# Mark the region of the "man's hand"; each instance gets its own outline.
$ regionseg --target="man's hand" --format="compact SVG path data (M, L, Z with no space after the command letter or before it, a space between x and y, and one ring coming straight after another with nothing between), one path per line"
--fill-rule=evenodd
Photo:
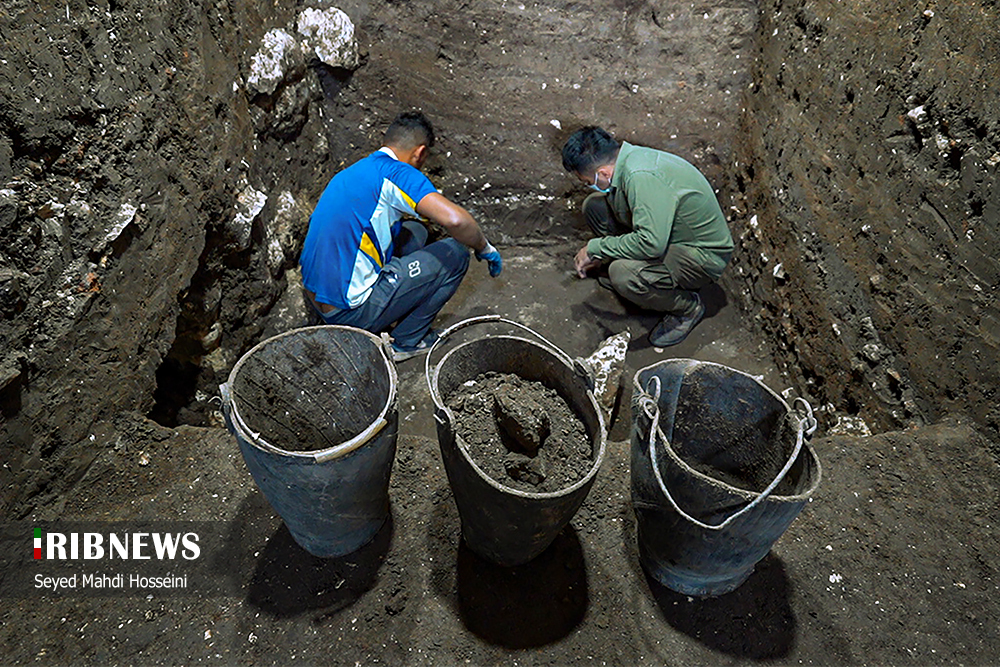
M499 276L502 270L502 259L500 254L494 246L487 241L486 246L481 250L474 252L478 261L486 260L488 263L489 273L491 277L495 277Z
M586 278L589 270L599 267L601 264L601 260L596 258L591 257L587 251L587 247L585 246L579 250L574 259L575 269L579 278Z

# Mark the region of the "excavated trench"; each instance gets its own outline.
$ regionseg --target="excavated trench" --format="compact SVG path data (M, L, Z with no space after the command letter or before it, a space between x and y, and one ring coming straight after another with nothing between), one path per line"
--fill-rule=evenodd
M591 6L489 3L429 9L389 3L354 8L340 4L356 25L356 38L363 50L358 64L332 66L311 61L306 68L290 64L272 91L252 95L249 112L259 116L272 142L297 145L303 132L318 131L328 151L321 170L294 175L304 193L297 198L302 216L334 170L377 148L381 130L397 111L413 106L423 109L437 125L439 141L425 170L442 192L472 210L491 238L505 246L546 247L565 239L584 239L577 210L583 193L560 167L559 151L566 135L584 124L601 124L624 140L660 147L684 155L707 173L725 203L731 199L727 168L732 163L741 95L749 80L757 11L754 1L737 1L721 7L695 3L615 6L613 16ZM198 269L180 302L175 340L156 373L155 403L148 414L165 426L211 424L216 408L206 401L225 377L220 355L230 362L262 336L281 327L245 317L244 309L254 309L271 318L281 295L275 285L293 293L297 282L293 264L305 228L300 219L283 258L266 276L253 276L255 246L267 243L266 230L253 229L251 246L234 252L231 226L209 226ZM397 27L439 21L441 29L429 37ZM300 325L312 320L292 293L286 294ZM556 298L539 283L540 299ZM269 166L258 159L254 166L265 175Z
M166 425L213 423L207 400L237 357L261 337L310 320L296 292L295 262L311 204L332 173L375 148L386 122L401 109L420 106L438 124L440 140L426 170L441 191L472 210L492 238L505 246L543 247L560 239L583 238L577 209L582 192L561 170L557 153L568 133L585 124L601 124L623 139L676 152L700 167L715 186L741 248L721 286L775 348L776 363L799 391L833 412L862 419L876 430L924 423L958 410L995 432L999 424L989 353L996 350L994 292L1000 273L989 249L998 232L996 112L989 100L987 41L968 44L969 58L939 62L974 15L957 8L939 12L892 5L901 30L895 36L879 35L868 14L846 15L833 2L731 0L719 3L668 1L595 5L527 3L459 3L430 7L396 3L343 3L358 51L323 64L308 54L308 40L297 32L301 55L268 52L274 30L293 34L294 15L264 23L255 54L240 61L247 106L241 117L255 128L249 151L226 159L246 166L234 187L243 222L210 220L196 273L180 296L174 340L156 375L155 404L148 413ZM261 61L279 61L279 75L258 76L253 68ZM967 91L953 87L959 76L978 83ZM855 35L871 41L864 50Z
M600 0L596 2L496 0L170 3L159 0L7 1L0 8L0 497L11 554L28 564L3 572L0 635L12 663L91 664L263 663L544 664L991 664L1000 653L997 600L1000 332L1000 105L1000 17L994 0ZM611 333L632 332L626 363L639 367L676 354L726 363L763 378L774 390L810 399L821 422L813 442L824 476L809 505L740 589L718 598L694 600L656 585L638 563L626 402L608 434L606 457L584 504L547 552L522 568L491 566L464 545L420 363L399 364L399 435L390 484L392 519L370 545L343 559L315 559L301 550L262 495L217 416L217 387L252 344L309 321L296 266L310 211L331 174L374 149L391 117L414 106L433 118L440 138L425 169L444 194L471 209L506 259L504 275L492 281L476 262L440 321L501 312L584 356ZM594 122L626 140L674 151L698 165L717 189L738 247L703 323L675 350L657 351L642 340L656 316L628 309L605 290L569 275L570 259L586 234L577 210L585 192L560 166L559 149L570 131ZM39 591L28 579L43 569L26 548L32 527L82 519L98 522L189 520L226 532L203 550L213 583L232 584L228 593L98 595ZM353 48L318 49L316 22L336 5L351 19Z
M660 0L608 4L340 2L352 30L348 50L321 57L298 23L310 9L288 6L215 8L205 16L180 8L87 4L58 24L17 3L8 12L10 34L24 36L26 69L7 59L3 72L13 96L4 108L0 161L4 244L3 335L8 343L0 389L7 435L25 461L82 442L87 430L128 406L166 425L217 423L210 400L237 358L259 339L308 321L294 271L309 212L330 174L375 148L385 124L401 109L419 106L436 122L441 140L425 169L443 193L471 209L493 240L509 247L544 247L583 235L577 209L582 192L561 170L557 152L568 133L584 124L599 123L626 140L674 151L698 165L715 184L740 248L721 287L776 348L776 363L800 392L837 412L862 418L875 430L917 424L962 411L995 434L1000 422L994 398L997 263L990 250L997 239L997 112L991 103L994 35L962 28L996 18L986 5L918 10L898 2L886 10L900 28L892 35L879 33L872 9L852 13L825 0L695 2ZM68 386L94 398L85 409L59 409L48 395ZM155 39L138 40L145 21L172 27ZM52 82L26 76L45 66Z
M191 139L219 146L227 175L221 192L206 197L203 246L188 284L178 293L170 346L159 363L147 414L165 425L215 423L209 400L237 357L262 337L310 321L296 294L295 264L310 206L331 174L374 148L384 125L398 110L418 105L437 122L441 140L426 170L441 190L473 211L493 238L506 245L539 246L580 235L578 191L559 167L558 150L567 133L586 123L602 124L624 139L672 150L697 164L715 185L743 246L723 286L744 312L763 316L757 323L777 347L777 362L807 393L849 415L861 415L877 428L912 424L993 395L991 388L949 379L946 386L906 357L920 356L961 301L933 291L934 269L911 301L895 287L908 271L897 263L921 249L964 256L973 310L964 331L986 326L995 316L980 312L995 264L976 250L991 238L996 196L989 191L995 134L990 116L974 99L963 107L920 81L945 33L931 11L910 20L912 34L882 43L880 56L897 58L883 72L910 71L896 83L859 71L853 48L832 46L831 36L851 24L825 4L736 1L719 4L689 2L621 3L610 9L579 5L466 4L430 9L393 3L340 3L354 27L355 52L324 63L311 54L290 7L255 19L260 29L253 48L214 54L240 71L241 96L215 102L211 114L219 123L193 129ZM875 212L885 201L864 202L875 185L910 174L920 177L908 191L893 187L897 203L913 200L917 215L907 218L915 247L892 237L894 211ZM881 148L844 143L843 137L875 125L882 122L885 146L898 163L879 166ZM946 344L973 377L982 377L975 352L957 340ZM889 326L894 312L918 312L911 334ZM273 34L286 35L303 53L273 53ZM981 406L972 410L983 424L996 428L996 412ZM26 309L22 288L8 298L11 314ZM111 246L112 258L136 231L127 227ZM964 233L967 247L950 250L939 244ZM16 380L3 388L11 407L20 399ZM42 162L53 150L43 136L35 153ZM278 64L278 74L255 72L270 57ZM404 26L437 25L431 36ZM30 153L23 138L10 150Z
M2 15L10 53L0 64L0 83L11 93L0 106L0 307L3 311L0 398L9 463L1 472L6 505L22 513L53 500L86 471L95 433L114 433L127 415L148 415L164 425L218 425L213 396L238 358L258 340L309 321L295 267L311 208L332 173L376 148L386 123L402 108L420 107L435 121L440 138L426 169L441 191L473 212L495 244L545 252L584 237L577 209L583 193L559 166L559 147L573 129L596 122L623 139L680 153L707 173L729 218L739 248L721 286L726 298L775 349L774 362L793 387L831 415L858 418L874 431L932 422L958 412L996 436L1000 269L992 251L1000 240L998 111L995 104L997 32L972 28L997 22L991 2L917 8L901 1L849 8L831 0L642 0L601 3L352 1L314 5L229 3L201 10L137 0L127 3L79 0L54 15L22 1L8 4ZM314 23L333 12L347 41L330 46ZM559 286L527 287L541 311Z

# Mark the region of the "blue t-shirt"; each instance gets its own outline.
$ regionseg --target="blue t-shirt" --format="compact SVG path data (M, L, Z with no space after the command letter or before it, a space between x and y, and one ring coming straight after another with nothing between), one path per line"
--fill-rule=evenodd
M317 301L344 309L356 307L368 298L382 268L393 256L393 242L402 225L401 220L404 215L417 216L416 207L423 197L437 191L428 178L416 168L395 158L389 149L383 148L336 174L325 189L312 215L300 260L304 286L316 295Z

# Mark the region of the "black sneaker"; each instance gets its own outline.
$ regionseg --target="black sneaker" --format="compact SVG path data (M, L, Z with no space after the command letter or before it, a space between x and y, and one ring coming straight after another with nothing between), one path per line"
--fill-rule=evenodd
M695 294L697 302L696 310L692 315L682 316L667 313L656 326L649 332L648 340L654 347L667 347L678 344L683 341L704 316L705 310L699 296Z
M610 278L607 276L601 275L596 278L598 284L603 288L614 292L614 288Z

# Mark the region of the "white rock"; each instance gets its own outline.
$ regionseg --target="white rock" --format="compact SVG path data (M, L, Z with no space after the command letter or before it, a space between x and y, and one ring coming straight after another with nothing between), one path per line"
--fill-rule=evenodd
M71 215L77 218L85 218L90 216L92 212L90 205L86 201L74 198L66 205L66 212Z
M285 258L290 259L298 254L308 226L309 212L306 208L297 202L292 193L286 190L279 193L276 202L274 215L267 225L267 229L269 252L280 252L284 257L271 257L279 266ZM277 249L270 248L273 242L277 243ZM277 267L272 264L272 269Z
M827 430L827 435L833 436L837 435L866 437L871 435L871 430L862 417L849 415L835 414L835 424Z
M235 207L236 213L230 225L231 230L237 240L240 250L248 247L251 238L252 224L266 204L267 196L244 182L244 188L237 196Z
M321 9L307 8L297 18L297 32L303 36L303 50L316 56L320 61L329 66L351 70L357 68L359 61L357 44L354 34L354 25L344 12L336 8Z
M295 38L283 29L276 28L267 32L264 36L261 46L252 58L250 72L247 81L247 86L254 91L270 95L274 92L290 70L295 68L297 62L301 60L301 52Z
M295 199L291 192L285 190L278 195L277 210L278 214L286 214L292 210L296 205Z
M921 105L914 108L907 112L907 116L916 123L922 123L927 120L927 114L924 106Z
M219 345L221 341L222 331L222 324L219 322L214 322L207 333L201 338L201 343L204 350L209 351L216 349Z
M102 238L95 248L96 253L101 253L106 249L108 245L115 241L129 224L133 222L138 209L134 204L127 202L121 205L110 226L106 229Z
M865 358L874 363L877 363L884 356L881 349L876 343L867 343L861 349L861 353Z
M606 422L609 422L620 387L620 381L624 368L624 364L631 336L627 330L606 338L589 357L581 361L588 368L594 379L594 395L602 409Z
M277 238L269 235L266 246L267 256L267 264L272 276L277 277L284 260L285 256L280 243Z

